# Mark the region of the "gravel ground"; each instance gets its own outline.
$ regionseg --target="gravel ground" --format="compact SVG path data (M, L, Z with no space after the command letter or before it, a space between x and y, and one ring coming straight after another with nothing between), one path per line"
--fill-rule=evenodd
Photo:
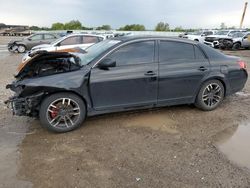
M22 56L18 54L12 54L0 51L0 130L0 187L102 187L180 187L250 187L250 171L227 158L216 146L216 141L221 139L222 135L230 137L234 134L240 124L244 122L249 122L250 113L249 109L250 101L250 85L248 81L242 93L226 98L222 105L216 110L211 112L203 112L192 106L181 106L134 112L119 113L89 118L80 129L66 134L54 134L40 128L39 121L23 117L13 117L9 109L4 106L3 101L12 94L4 88L13 78L13 74ZM225 51L225 53L240 56L250 63L250 51L243 50L236 52ZM7 39L0 36L0 44L5 44Z

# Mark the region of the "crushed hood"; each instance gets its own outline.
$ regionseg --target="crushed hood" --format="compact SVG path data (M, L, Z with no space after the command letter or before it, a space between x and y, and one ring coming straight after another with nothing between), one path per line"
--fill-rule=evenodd
M23 62L19 64L15 77L17 79L21 79L28 76L31 76L33 70L40 66L42 70L43 69L45 68L44 65L47 65L56 66L60 64L60 59L62 62L62 63L66 64L68 63L70 68L72 65L70 64L75 64L72 66L77 67L79 67L80 69L81 66L79 61L70 62L68 59L73 57L75 59L77 56L76 52L77 53L82 53L86 52L82 50L76 49L72 50L72 48L70 52L55 52L40 51L30 54L30 58ZM71 52L74 52L74 54L72 53Z

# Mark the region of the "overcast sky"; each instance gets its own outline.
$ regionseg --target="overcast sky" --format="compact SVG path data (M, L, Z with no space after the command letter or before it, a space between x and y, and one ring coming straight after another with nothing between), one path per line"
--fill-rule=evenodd
M161 21L169 23L171 28L178 26L181 26L185 28L209 28L220 27L220 23L224 21L227 26L239 26L245 0L42 0L38 1L26 0L0 0L0 23L11 24L33 25L44 26L51 26L52 23L57 22L67 22L74 19L82 22L84 26L98 26L104 24L108 24L112 26L112 28L118 28L126 24L144 24L147 29L153 29L157 23ZM250 27L250 9L246 13L244 24L245 27Z

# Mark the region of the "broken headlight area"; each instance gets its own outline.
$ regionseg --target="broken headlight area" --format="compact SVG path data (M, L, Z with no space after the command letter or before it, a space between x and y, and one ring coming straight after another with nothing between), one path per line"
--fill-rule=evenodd
M21 94L25 87L24 85L15 85L15 83L10 84L6 85L6 89L9 89L14 92L18 95Z
M44 92L40 92L26 97L21 97L17 95L14 96L9 98L9 100L5 101L5 105L6 103L8 107L12 109L13 115L22 116L38 117L38 111L40 103L41 100L44 95Z

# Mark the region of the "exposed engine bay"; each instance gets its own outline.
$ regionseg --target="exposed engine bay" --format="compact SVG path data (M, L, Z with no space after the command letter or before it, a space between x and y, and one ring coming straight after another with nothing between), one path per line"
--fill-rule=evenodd
M81 68L80 62L80 58L72 53L64 52L40 52L33 54L33 55L31 59L30 59L26 62L21 63L18 68L18 72L19 71L15 77L19 80L21 80L27 78L46 76L54 74L67 72L77 70Z

